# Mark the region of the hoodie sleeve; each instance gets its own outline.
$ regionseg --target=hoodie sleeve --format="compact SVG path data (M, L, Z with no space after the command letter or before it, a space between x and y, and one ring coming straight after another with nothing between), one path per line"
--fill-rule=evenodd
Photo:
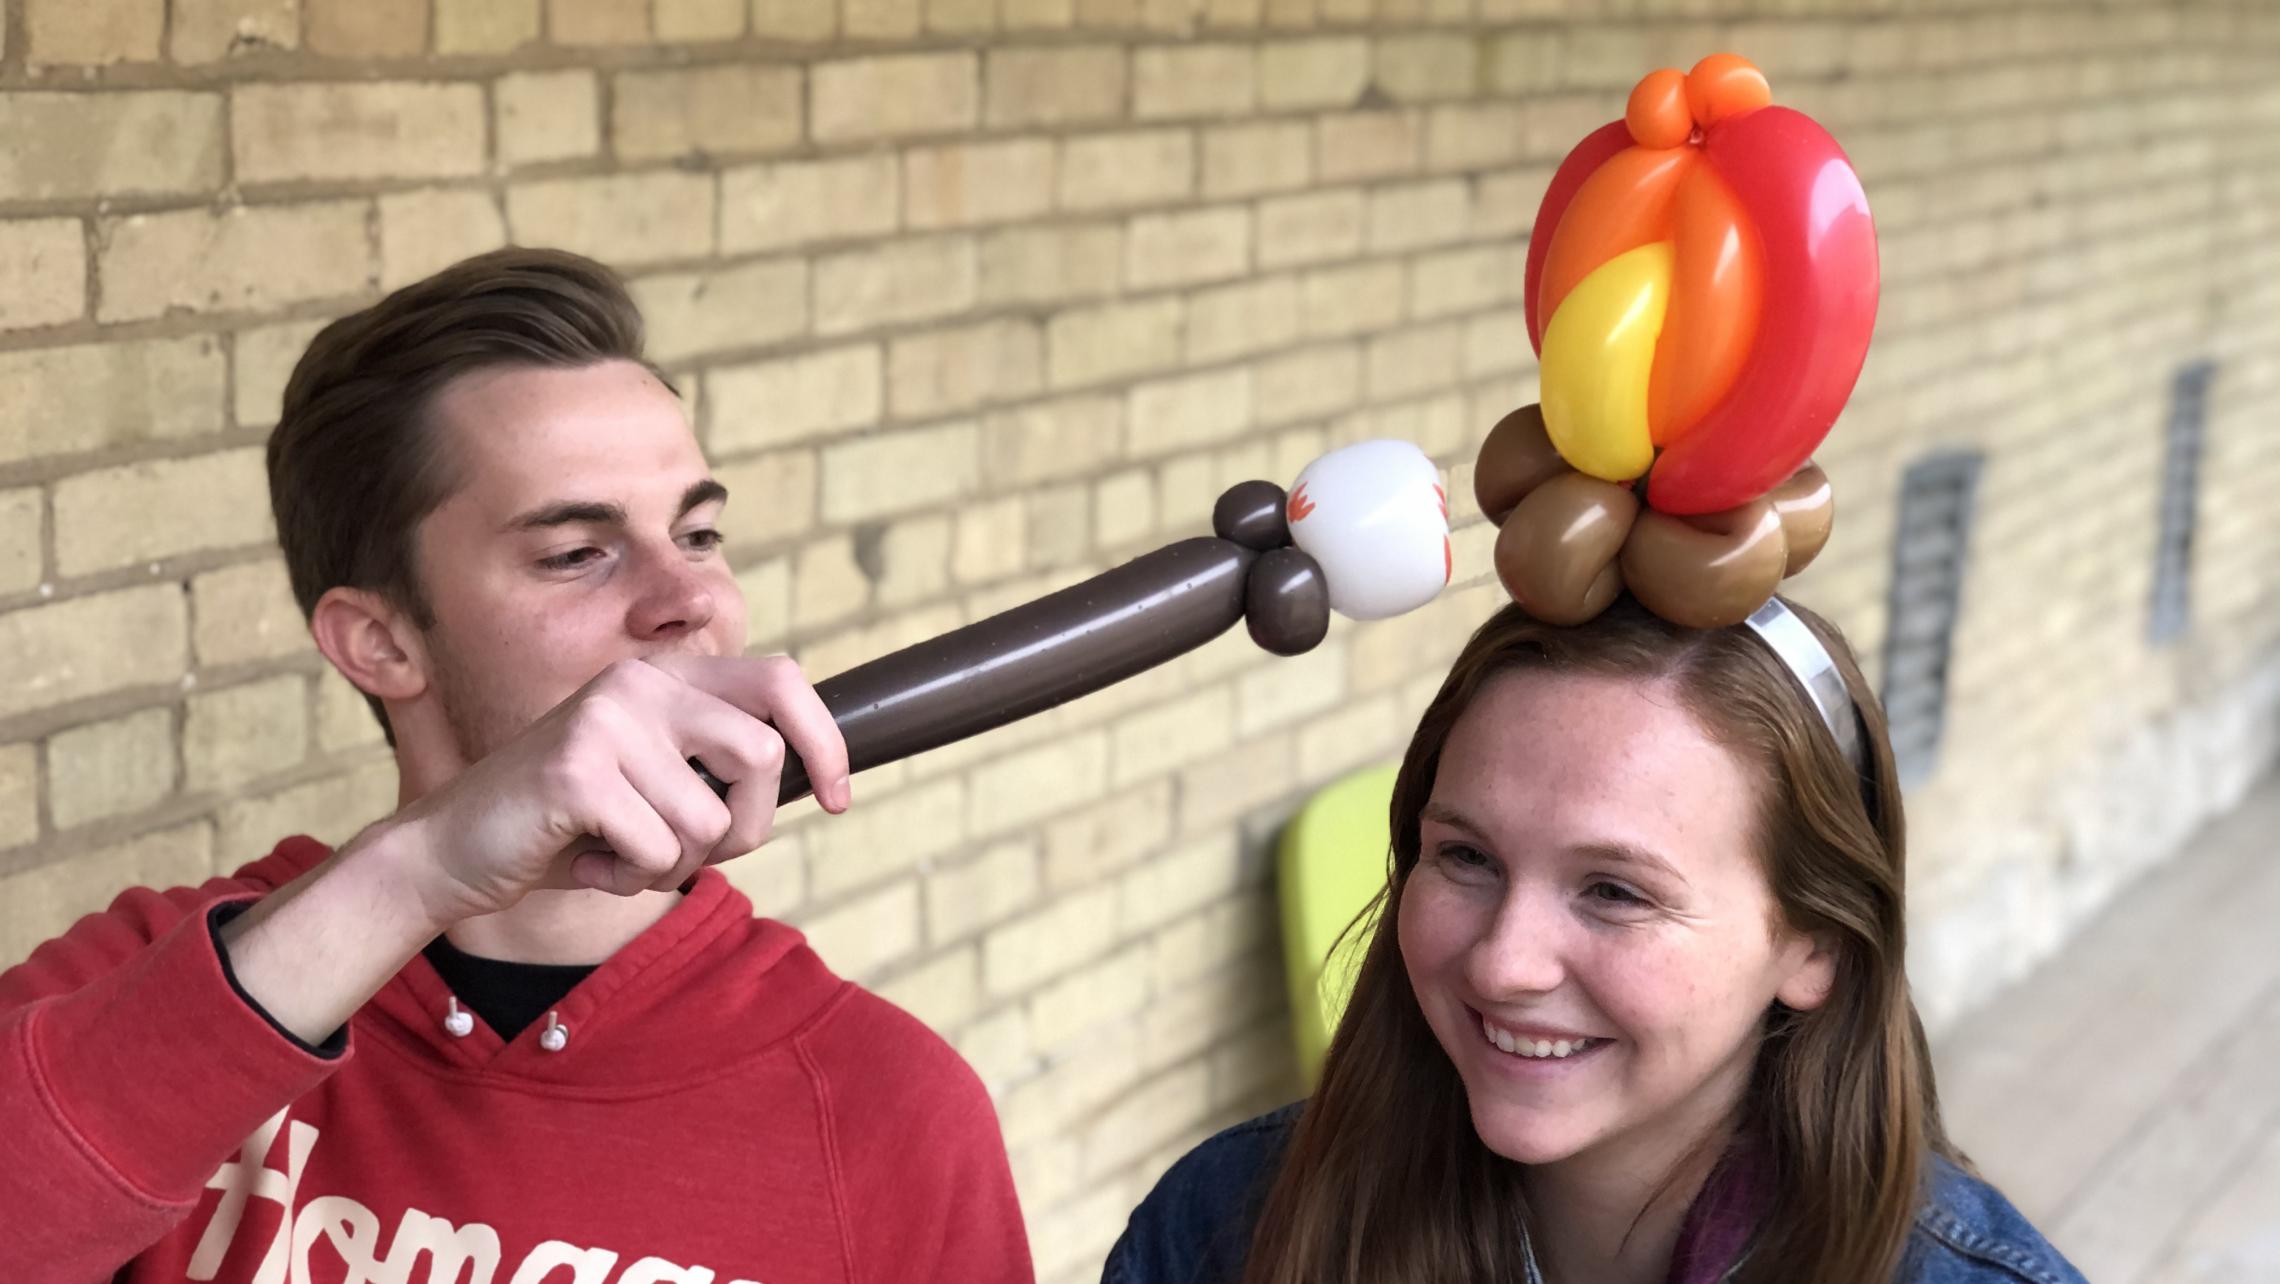
M275 884L257 874L267 861L231 879L163 892L134 888L0 975L0 1209L6 1210L12 1259L42 1263L55 1279L107 1279L193 1209L208 1179L255 1128L328 1076L342 1061L297 1046L234 989L208 920L216 909L256 898Z
M857 988L835 1015L804 1040L810 1071L823 1085L834 1144L837 1193L845 1213L854 1284L886 1284L916 1279L955 1280L965 1284L1033 1284L1035 1277L1026 1233L994 1104L977 1075L942 1037L888 1002Z

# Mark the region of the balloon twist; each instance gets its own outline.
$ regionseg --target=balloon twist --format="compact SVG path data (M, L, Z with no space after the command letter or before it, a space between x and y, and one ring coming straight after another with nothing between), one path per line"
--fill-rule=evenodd
M1772 596L1782 579L1805 568L1824 547L1834 519L1833 493L1824 471L1809 462L1770 493L1720 513L1685 518L1643 506L1633 487L1600 480L1572 468L1553 445L1538 405L1513 411L1491 431L1475 462L1475 496L1483 513L1500 528L1493 558L1500 578L1515 601L1541 620L1564 625L1581 624L1604 609L1625 589L1656 614L1687 627L1711 628L1740 623Z

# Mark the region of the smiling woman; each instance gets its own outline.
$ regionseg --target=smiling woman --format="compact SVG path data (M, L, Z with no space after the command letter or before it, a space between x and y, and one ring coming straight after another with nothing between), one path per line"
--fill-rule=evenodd
M1560 628L1509 607L1476 632L1424 716L1403 761L1391 804L1392 870L1352 997L1312 1099L1216 1136L1172 1168L1137 1212L1107 1264L1109 1284L1418 1284L1449 1280L1619 1284L2075 1282L2081 1277L1993 1190L1971 1175L1943 1132L1924 1039L1905 980L1904 823L1881 711L1836 630L1800 608L1788 608L1835 663L1857 711L1835 726L1765 638L1748 627L1700 630L1667 623L1625 597L1585 625ZM1836 733L1863 732L1857 760Z

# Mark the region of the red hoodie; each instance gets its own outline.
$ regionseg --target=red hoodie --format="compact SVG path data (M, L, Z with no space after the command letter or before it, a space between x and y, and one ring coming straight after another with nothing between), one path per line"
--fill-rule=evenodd
M346 1054L328 1060L297 1047L231 989L206 920L214 904L258 898L325 858L323 845L297 837L233 876L193 889L133 890L0 976L0 1279L17 1282L157 1284L776 1284L1032 1280L1030 1258L993 1106L969 1066L919 1021L828 971L794 928L760 918L716 870L705 870L668 915L602 964L556 1007L569 1038L559 1052L542 1048L543 1022L506 1043L479 1020L465 1038L445 1031L449 992L425 957L414 957L349 1023Z

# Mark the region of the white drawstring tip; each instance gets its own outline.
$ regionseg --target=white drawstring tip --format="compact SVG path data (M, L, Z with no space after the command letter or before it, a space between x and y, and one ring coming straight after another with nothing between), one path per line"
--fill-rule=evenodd
M548 1011L548 1025L539 1038L540 1047L549 1052L560 1052L566 1047L570 1030L558 1020L558 1012Z
M473 1015L459 1008L455 995L449 999L448 1011L443 1021L444 1029L455 1038L464 1038L471 1034L474 1027Z

